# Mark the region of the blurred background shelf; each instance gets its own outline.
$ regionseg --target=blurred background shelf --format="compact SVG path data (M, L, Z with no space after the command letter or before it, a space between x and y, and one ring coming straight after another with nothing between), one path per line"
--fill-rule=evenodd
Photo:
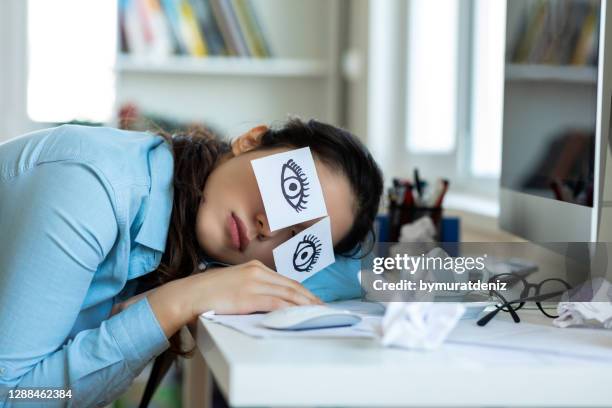
M235 136L258 124L281 121L292 115L338 123L342 115L341 93L340 52L342 33L341 0L263 0L201 1L190 0L184 4L224 5L228 11L241 11L241 5L247 5L258 22L260 35L265 39L267 53L257 52L249 46L246 54L233 49L233 42L222 31L223 47L213 42L210 33L212 20L198 21L207 51L202 54L189 47L189 38L182 38L182 47L173 46L168 49L161 40L147 45L143 26L138 24L140 14L137 0L128 0L118 25L121 40L117 44L114 69L117 89L115 101L117 112L127 105L137 107L139 111L185 123L203 123L227 137ZM255 38L248 25L239 24L233 27L233 33L244 39ZM213 8L212 18L221 28L230 20L215 13ZM159 40L166 37L159 35L152 38Z
M542 81L576 83L591 84L596 84L597 78L597 68L593 66L567 66L536 64L508 64L506 67L506 79L512 81Z
M149 58L126 55L120 55L117 60L116 70L121 73L139 73L189 75L253 76L280 77L322 77L328 74L329 70L328 64L324 60L289 58L262 58L228 57L206 57L200 58L185 56L176 56L157 60Z

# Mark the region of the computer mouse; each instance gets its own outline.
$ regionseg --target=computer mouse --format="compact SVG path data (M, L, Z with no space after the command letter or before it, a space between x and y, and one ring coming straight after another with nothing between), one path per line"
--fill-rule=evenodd
M361 317L358 315L349 311L339 309L320 305L310 305L306 306L297 306L289 307L270 312L261 320L260 324L265 327L280 330L300 330L325 328L347 326L351 326L361 321Z

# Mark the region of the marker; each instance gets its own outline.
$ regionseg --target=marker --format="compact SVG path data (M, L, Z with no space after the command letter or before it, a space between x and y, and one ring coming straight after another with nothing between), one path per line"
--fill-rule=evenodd
M442 179L442 190L437 199L435 203L435 208L440 208L442 205L443 200L448 189L449 185L449 181L446 179Z
M406 206L412 206L415 204L414 199L412 192L413 187L411 183L407 181L405 181L405 185L406 189L403 198L403 205Z

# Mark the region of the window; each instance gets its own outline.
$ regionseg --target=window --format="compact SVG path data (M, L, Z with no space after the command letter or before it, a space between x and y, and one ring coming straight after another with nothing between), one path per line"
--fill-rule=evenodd
M453 160L458 173L463 177L494 178L499 177L501 160L504 54L505 46L506 0L411 0L408 13L407 108L406 144L410 153L446 155L443 160Z
M450 153L455 147L457 124L458 55L459 37L459 0L411 0L409 4L408 19L408 58L407 113L408 149L414 153Z
M113 68L116 49L116 2L109 0L90 0L86 1L72 0L28 0L28 68L27 113L32 120L42 122L62 122L74 120L85 120L101 122L111 119L115 93Z
M503 111L504 61L505 40L506 1L475 0L474 6L473 33L473 50L472 89L470 170L472 175L478 177L499 177L501 166L502 121Z

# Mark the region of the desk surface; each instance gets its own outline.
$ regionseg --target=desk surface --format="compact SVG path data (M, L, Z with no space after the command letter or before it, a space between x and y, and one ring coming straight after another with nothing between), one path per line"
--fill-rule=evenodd
M504 315L492 321L491 330L499 336L512 337L513 333L503 328L523 327L516 332L525 335L542 329L536 342L538 347L548 344L576 344L579 350L595 350L600 357L580 358L563 356L552 352L532 352L509 347L490 347L447 342L439 350L427 352L382 348L372 339L327 339L283 338L257 339L204 319L199 319L196 340L200 351L230 405L235 406L523 406L612 406L612 398L609 389L612 372L612 331L585 329L550 329L551 322L534 311L524 311L521 315L524 322L512 327ZM466 334L488 329L476 327L474 320L463 320L455 331Z

